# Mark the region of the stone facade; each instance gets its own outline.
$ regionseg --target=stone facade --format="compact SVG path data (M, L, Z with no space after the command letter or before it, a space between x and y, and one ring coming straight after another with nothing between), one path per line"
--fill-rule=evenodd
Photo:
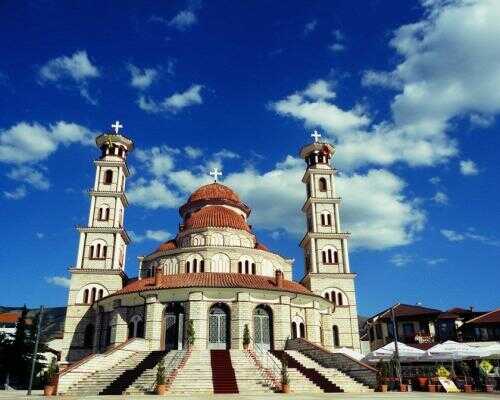
M96 176L93 189L90 193L91 201L88 226L79 228L80 240L76 266L72 268L63 349L64 361L72 362L92 352L100 352L136 336L144 337L148 349L184 348L187 344L188 324L194 329L194 349L242 348L245 328L249 329L252 347L283 349L288 338L301 337L329 349L342 346L359 349L354 273L350 272L347 244L348 234L340 230L339 211L340 199L336 196L334 180L335 170L328 164L334 149L331 145L315 143L304 148L301 153L308 163L304 179L308 195L303 210L306 215L308 230L302 242L306 263L306 274L300 284L292 281L292 261L270 251L258 241L247 221L250 210L231 189L218 183L201 186L179 210L183 220L176 238L163 244L153 253L140 258L138 278L130 281L124 273L125 253L129 239L123 227L124 210L128 206L124 190L128 169L124 158L134 145L122 135L106 134L98 137L96 141L102 152L102 157L96 161Z

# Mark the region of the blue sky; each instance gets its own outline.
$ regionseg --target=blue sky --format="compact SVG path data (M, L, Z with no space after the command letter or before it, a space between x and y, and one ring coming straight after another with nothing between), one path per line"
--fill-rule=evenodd
M210 180L206 172L215 165L224 168L223 182L233 187L253 209L252 222L259 239L275 251L295 259L295 279L302 277L303 259L298 244L305 226L300 209L306 193L300 181L304 166L297 153L315 127L337 147L336 166L340 171L338 190L343 199L343 228L352 233L351 267L357 274L359 313L369 315L396 301L437 307L470 306L483 310L497 307L500 255L498 166L500 94L500 43L493 39L500 34L500 4L493 0L450 1L432 0L392 2L362 1L213 2L100 2L8 1L1 4L0 21L3 28L0 65L0 214L3 236L0 246L1 305L62 305L66 303L68 267L74 264L78 239L75 226L86 223L89 201L86 191L93 182L94 137L118 118L125 126L124 132L135 140L136 150L128 162L134 173L127 184L130 203L124 222L135 239L128 251L126 271L131 277L137 275L137 256L148 253L177 231L178 207L193 189Z

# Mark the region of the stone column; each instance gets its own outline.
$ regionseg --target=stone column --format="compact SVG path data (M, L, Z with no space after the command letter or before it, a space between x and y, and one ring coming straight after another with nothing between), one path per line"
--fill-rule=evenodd
M121 300L116 300L113 305L113 310L111 316L111 345L115 346L119 344L123 343L127 340L128 334L128 329L127 322L125 318L126 313L126 309L121 306Z
M163 324L162 323L163 305L159 301L157 295L148 295L146 298L145 331L145 336L146 344L150 350L160 350L162 347L161 341L162 331Z
M332 329L333 325L333 318L332 314L328 313L329 314L325 314L321 315L321 323L323 334L323 346L328 349L332 350L334 346L333 343L333 333Z
M273 315L273 340L275 350L280 350L284 349L287 339L291 337L290 305L290 296L280 296L280 303L272 305Z
M207 302L203 298L203 292L194 292L189 294L187 322L191 319L193 322L193 326L195 334L195 341L192 349L199 350L203 350L207 348Z
M231 317L231 349L243 349L243 334L245 325L247 325L251 336L253 336L252 321L253 305L250 301L250 297L249 293L237 293L237 302L234 304Z
M308 308L305 310L306 322L305 320L306 328L306 339L315 344L321 345L320 330L320 326L321 322L320 319L319 304L316 300L313 303L313 308Z

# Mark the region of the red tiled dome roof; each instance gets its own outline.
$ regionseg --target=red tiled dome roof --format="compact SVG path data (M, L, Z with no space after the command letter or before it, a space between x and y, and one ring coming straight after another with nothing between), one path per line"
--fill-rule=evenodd
M242 216L224 206L206 206L195 212L187 218L184 225L184 229L194 229L212 227L224 227L242 230L250 231L249 227Z
M256 242L255 247L255 249L266 251L270 252L269 251L268 247L263 244L259 242Z
M233 190L226 186L216 182L210 184L202 186L192 193L188 200L188 204L189 203L201 200L212 200L216 199L229 200L233 202L240 203L241 201L239 197Z
M163 243L158 247L157 251L164 251L173 250L177 248L177 245L175 239L173 239Z
M122 294L139 292L148 290L167 289L200 287L233 288L244 288L270 290L275 290L294 293L310 295L315 295L305 287L299 283L287 280L283 280L283 287L278 287L274 278L264 276L232 273L209 273L188 273L172 275L162 275L158 277L160 279L159 286L155 286L155 278L146 278L134 281L112 295L112 296Z

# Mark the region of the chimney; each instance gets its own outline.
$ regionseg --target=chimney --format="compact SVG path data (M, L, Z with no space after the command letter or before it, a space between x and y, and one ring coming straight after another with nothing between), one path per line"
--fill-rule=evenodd
M283 273L282 271L277 269L275 272L275 283L278 288L282 288L283 286L283 282L284 278Z
M159 286L160 284L160 278L163 274L163 269L161 266L157 266L155 271L154 284L155 286Z

